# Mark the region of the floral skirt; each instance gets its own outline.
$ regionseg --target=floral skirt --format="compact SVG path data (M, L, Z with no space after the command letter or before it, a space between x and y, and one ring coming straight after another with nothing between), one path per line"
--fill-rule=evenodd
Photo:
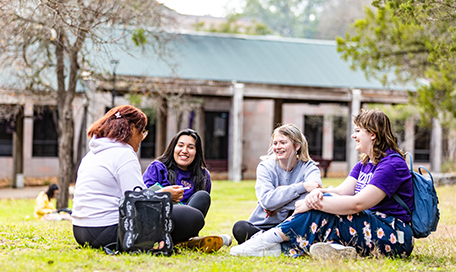
M331 242L347 246L355 247L358 253L362 256L374 255L375 256L382 255L394 257L406 257L410 255L413 249L413 235L411 227L399 219L379 212L372 212L367 210L357 214L349 215L336 215L314 210L309 211L309 212L293 215L277 226L291 240L282 244L282 251L286 254L295 257L308 254L310 245L319 242Z

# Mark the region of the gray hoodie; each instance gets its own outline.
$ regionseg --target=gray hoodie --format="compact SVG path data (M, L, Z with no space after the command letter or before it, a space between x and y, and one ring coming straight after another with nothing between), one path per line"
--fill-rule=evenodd
M288 213L295 209L294 205L297 200L304 199L307 194L303 185L301 182L316 181L322 184L320 171L313 161L306 162L299 160L297 164L292 171L288 172L281 168L278 162L274 157L266 160L261 161L257 168L257 178L255 186L256 194L258 201L258 205L251 215L248 221L255 225L272 227L280 223L288 217ZM266 218L266 213L264 209L271 211L277 211L277 213Z

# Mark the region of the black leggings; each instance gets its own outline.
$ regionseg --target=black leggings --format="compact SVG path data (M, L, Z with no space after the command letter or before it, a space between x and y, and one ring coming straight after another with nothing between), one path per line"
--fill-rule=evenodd
M118 229L118 224L104 227L81 227L73 225L73 232L75 239L77 243L83 246L86 244L93 248L98 248L103 247L109 244L117 241Z
M252 237L254 234L260 231L265 231L275 227L275 225L259 226L257 226L247 221L242 220L237 222L236 222L233 227L233 235L239 244L241 244Z
M171 215L171 219L174 225L173 231L171 233L172 239L175 244L189 240L192 237L198 236L199 231L204 227L205 221L205 217L209 209L211 202L210 194L206 191L200 190L193 194L188 201L186 205L174 205L173 210Z
M171 214L171 218L174 227L171 233L174 244L181 242L186 241L192 237L198 236L199 231L204 227L205 221L205 217L209 209L211 202L210 194L206 191L198 191L190 198L186 205L173 205L173 209ZM83 245L87 244L93 248L100 248L117 241L118 229L118 224L104 227L82 227L73 225L73 234L78 244Z

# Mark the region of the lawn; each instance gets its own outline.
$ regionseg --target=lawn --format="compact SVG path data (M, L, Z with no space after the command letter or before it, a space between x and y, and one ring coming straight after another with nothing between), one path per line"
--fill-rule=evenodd
M440 203L441 217L438 230L428 238L416 240L414 251L409 259L368 258L346 261L341 260L327 261L320 261L305 257L295 259L283 256L277 257L233 257L229 255L229 248L224 247L216 253L208 254L185 250L170 257L158 257L145 254L135 255L124 254L115 256L108 256L102 251L78 247L73 238L71 223L67 221L53 222L36 221L33 217L33 200L0 200L0 266L2 271L297 271L301 270L314 271L456 271L456 190L456 186L437 187ZM212 206L207 216L206 225L200 234L205 235L226 233L231 234L231 227L238 220L246 220L256 204L256 198L254 192L254 181L245 181L238 183L223 181L214 181L212 194ZM325 186L336 186L341 180L339 179L324 179Z

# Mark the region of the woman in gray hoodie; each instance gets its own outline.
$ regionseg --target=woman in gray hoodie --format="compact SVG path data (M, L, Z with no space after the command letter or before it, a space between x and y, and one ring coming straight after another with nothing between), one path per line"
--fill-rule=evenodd
M257 232L267 230L274 227L280 223L293 213L296 201L302 199L311 191L322 186L320 170L311 159L308 152L308 144L306 139L298 127L292 124L285 124L275 129L271 137L270 147L267 155L260 158L261 160L257 168L257 177L255 187L256 194L258 201L258 205L247 221L242 220L235 223L233 227L233 234L238 243L242 243L251 237Z

